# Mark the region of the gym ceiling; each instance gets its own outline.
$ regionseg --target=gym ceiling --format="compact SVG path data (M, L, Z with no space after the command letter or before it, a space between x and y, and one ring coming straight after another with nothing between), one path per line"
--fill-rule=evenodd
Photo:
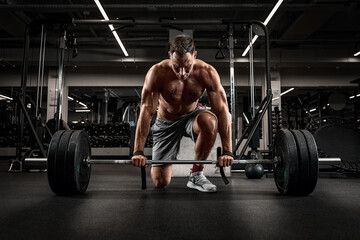
M272 67L310 67L314 65L335 68L359 68L360 56L354 57L355 52L360 51L360 2L355 0L285 0L268 24L270 34L271 46ZM124 56L112 34L106 25L85 25L71 26L72 19L103 19L93 0L0 0L0 61L1 66L11 66L21 64L21 51L23 44L24 29L32 21L57 22L68 22L68 32L74 33L77 40L79 55L85 51L94 51L101 49L108 54L116 55L123 60ZM134 1L100 0L110 19L132 19L137 20L164 21L168 19L185 20L259 20L264 21L275 4L277 0L207 1ZM227 57L226 41L227 25L204 25L184 26L175 24L166 26L137 26L131 27L115 26L119 35L131 57L140 63L154 60L153 53L161 52L165 53L169 42L169 29L194 29L193 35L198 49L214 49L214 55L220 46ZM236 34L235 57L241 58L241 54L249 43L245 33L238 30ZM60 33L55 26L53 31L48 31L48 47L56 47ZM30 43L35 47L39 45L39 36ZM261 49L264 42L260 40L255 44L255 48ZM12 49L20 54L6 54ZM82 65L86 65L86 61L82 61Z

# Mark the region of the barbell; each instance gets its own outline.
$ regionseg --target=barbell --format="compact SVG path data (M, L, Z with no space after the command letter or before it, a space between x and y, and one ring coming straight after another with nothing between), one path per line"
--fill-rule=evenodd
M145 163L146 165L161 164L214 164L218 164L218 160L146 160ZM125 159L118 160L114 159L108 160L110 159L97 159L95 160L88 158L82 160L83 165L84 164L110 164L127 165L132 164L132 160L128 159L124 160ZM271 160L265 159L263 160L235 160L234 159L233 164L273 164L275 160ZM48 158L26 158L25 161L28 162L46 162ZM337 158L326 158L327 161L337 160Z
M145 165L160 164L180 164L178 165L185 164L204 164L211 165L218 164L218 160L146 160ZM95 159L97 160L87 158L82 160L84 164L102 164L107 165L105 164L118 165L128 165L132 164L132 160L128 159L124 160L125 159ZM279 160L273 159L274 160L266 159L259 160L234 160L232 164L273 164ZM337 163L342 160L339 158L319 158L319 164L327 165L331 165ZM47 162L48 158L24 158L27 163L35 162L38 163Z
M342 161L338 158L318 158L316 143L311 133L305 130L291 130L281 129L275 136L272 152L273 159L245 160L234 160L234 163L243 164L272 164L273 166L275 183L279 192L283 194L302 195L307 195L314 191L317 182L319 162L323 164L334 164ZM47 162L48 174L48 179L51 190L55 193L60 195L85 193L89 183L92 164L132 164L131 160L95 160L91 159L91 149L88 135L85 131L79 130L71 130L65 131L61 130L54 134L49 146L47 158L26 158L25 162ZM217 164L218 160L168 160L164 161L156 160L147 160L146 164L150 165L155 164Z

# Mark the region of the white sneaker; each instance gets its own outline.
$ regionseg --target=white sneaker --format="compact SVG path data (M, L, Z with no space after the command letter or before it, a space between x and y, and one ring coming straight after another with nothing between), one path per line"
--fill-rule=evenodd
M200 172L195 172L190 174L188 184L187 182L187 187L194 189L196 189L202 192L216 192L217 190L217 189L216 185L212 184L204 175L203 171L198 171Z

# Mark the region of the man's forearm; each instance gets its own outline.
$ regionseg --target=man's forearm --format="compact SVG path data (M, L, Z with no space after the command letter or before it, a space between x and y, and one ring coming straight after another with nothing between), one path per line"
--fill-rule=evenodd
M135 138L134 147L134 152L139 151L143 151L146 140L150 129L150 123L152 116L151 112L144 110L146 111L141 111L139 119L137 123Z
M224 150L232 152L232 137L231 124L228 113L227 111L222 111L217 114L216 115L218 119L218 129L220 136L222 144L223 152Z

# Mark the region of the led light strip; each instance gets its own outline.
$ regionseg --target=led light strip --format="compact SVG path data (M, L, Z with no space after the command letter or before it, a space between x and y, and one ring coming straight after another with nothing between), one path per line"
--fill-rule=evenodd
M281 96L288 93L289 92L294 90L294 88L291 88L280 94L280 96Z
M110 24L108 25L114 36L122 50L125 56L129 56L128 53L125 48L117 33L114 28L112 24ZM99 9L105 20L109 20L109 19L99 0L94 0L94 1Z
M272 17L280 6L282 4L283 0L279 0L274 7L264 22L264 25L267 25L269 21L270 21ZM245 50L242 55L243 57L246 56L246 55L250 49L250 45L249 44ZM251 45L253 45L258 38L258 35L255 35L252 41Z
M86 109L77 109L79 110L75 110L75 112L89 112L92 110Z
M76 101L77 103L85 107L87 107L87 105L77 100ZM68 99L72 101L74 100L72 97L68 96Z
M355 95L351 96L348 98L351 99L355 98ZM360 94L357 94L356 97L360 97Z
M4 95L1 95L0 93L0 98L8 99L9 100L13 100L13 98L8 97Z
M76 101L77 103L85 107L87 107L87 105L77 100Z
M286 91L281 93L280 96L282 96L288 93L289 92L294 90L294 88L291 88L287 90ZM279 99L279 97L276 97L271 100L274 100Z
M359 55L360 55L360 51L354 54L355 57Z
M85 107L87 107L87 105L81 102L78 102L79 104Z

